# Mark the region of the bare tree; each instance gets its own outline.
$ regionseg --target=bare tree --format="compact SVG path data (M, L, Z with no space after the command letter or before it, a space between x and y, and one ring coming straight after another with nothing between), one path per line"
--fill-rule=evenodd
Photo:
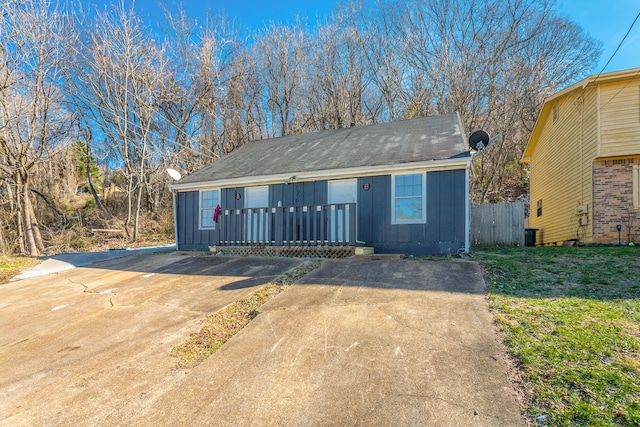
M269 126L267 126L269 113L263 106L264 84L255 68L254 57L246 50L242 50L234 59L229 70L230 77L224 83L221 89L225 94L219 106L219 125L215 151L217 155L222 156L251 141L262 139L267 135Z
M402 44L394 27L400 19L400 9L390 2L378 1L373 8L367 3L363 4L362 1L354 1L345 5L341 13L342 18L351 26L358 29L355 35L366 60L366 67L370 73L372 82L376 87L381 101L384 105L384 110L380 115L383 120L397 120L416 115L413 111L413 105L429 105L424 100L420 100L409 106L408 93L403 84L407 80L406 75L412 71L407 62L401 55L402 51ZM408 80L420 87L420 82L413 78Z
M49 154L50 150L63 142L70 123L70 116L63 106L63 95L60 89L60 58L65 55L63 42L69 29L63 16L47 1L26 0L19 2L4 2L0 11L1 26L0 37L0 167L10 199L10 204L15 210L16 241L19 253L37 256L44 250L44 245L32 203L29 187L32 177L31 173L40 160Z
M289 27L282 25L270 24L257 38L253 51L264 86L265 111L269 112L269 129L268 133L271 137L292 134L292 124L295 113L295 100L301 83L302 73L302 64L305 56L306 40L306 34L299 21L295 26Z
M374 41L363 30L359 28L345 11L333 15L333 22L327 22L317 29L310 51L308 79L306 83L305 98L306 109L311 117L310 121L315 123L315 130L329 128L333 129L368 124L379 120L381 109L381 100L377 88L373 83L374 70L369 65L363 47Z
M422 82L422 88L413 87L415 100L429 100L430 105L426 110L439 114L458 111L467 130L484 129L499 136L497 144L477 161L473 168L472 188L478 202L490 201L489 192L503 195L507 182L519 186L524 173L518 162L528 136L533 111L537 112L545 95L570 82L584 76L600 53L599 45L589 37L575 24L555 14L552 2L537 0L500 0L491 2L483 0L409 0L401 3L404 9L403 18L394 26L402 41L404 56L414 71L416 80Z
M241 46L237 34L233 27L224 16L207 16L204 24L189 18L182 9L175 13L165 13L170 29L169 36L165 42L165 52L167 63L163 74L157 102L165 120L160 122L164 144L160 149L165 150L171 159L178 162L175 166L191 173L205 163L216 159L215 141L219 139L219 131L216 122L225 99L224 88L228 81L235 78L230 70Z
M90 116L91 120L104 136L116 156L117 161L122 162L126 183L127 206L124 227L128 234L133 220L132 240L137 240L143 194L149 165L152 160L153 139L158 115L157 97L165 64L162 53L157 47L151 35L131 8L126 9L123 2L111 11L97 12L95 23L79 47L74 61L77 67L69 72L69 93L82 108L82 112Z
M341 4L327 20L312 28L299 19L293 25L273 24L245 38L224 18L207 16L201 23L182 12L166 15L167 29L160 42L123 0L110 9L88 13L76 7L73 32L59 6L46 0L3 1L0 7L0 139L1 230L0 248L38 255L44 247L39 225L60 217L63 182L47 187L53 176L66 174L61 149L85 136L88 163L93 153L117 170L126 199L126 212L117 214L131 238L137 239L141 215L168 206L165 169L171 165L189 173L255 139L459 111L468 133L480 128L498 136L494 147L474 161L471 184L475 202L517 198L526 194L527 169L518 163L544 97L588 74L600 53L600 46L573 22L556 14L553 0L351 0ZM74 183L66 177L66 189Z

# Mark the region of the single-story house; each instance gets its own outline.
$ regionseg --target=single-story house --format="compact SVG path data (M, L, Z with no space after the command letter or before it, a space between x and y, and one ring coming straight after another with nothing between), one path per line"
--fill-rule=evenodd
M530 227L538 230L536 240L538 244L557 244L572 240L588 243L618 243L618 224L621 228L620 239L626 241L640 238L640 68L593 75L547 98L542 107L521 160L530 164Z
M177 250L204 250L243 246L324 246L371 247L378 253L394 253L418 255L449 254L469 250L469 174L471 157L459 114L443 115L282 137L251 142L173 184Z

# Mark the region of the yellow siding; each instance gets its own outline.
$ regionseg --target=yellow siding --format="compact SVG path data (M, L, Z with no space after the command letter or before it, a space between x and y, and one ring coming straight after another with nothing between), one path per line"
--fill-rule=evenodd
M569 93L555 100L558 104L558 119L554 122L552 114L547 117L532 155L530 181L531 194L530 226L538 229L537 243L548 244L578 238L586 242L592 241L592 164L597 152L597 91L594 87ZM588 213L588 225L580 227L575 209L582 205ZM542 200L542 216L537 217L536 206L538 200Z
M585 99L583 115L583 144L582 161L583 165L581 189L583 196L583 203L588 212L587 216L588 224L584 229L584 243L593 242L593 171L592 169L594 160L597 156L598 140L598 122L597 93L597 89L587 89L585 92Z
M602 157L621 156L640 154L640 79L635 79L599 85L600 95L600 143L598 156Z

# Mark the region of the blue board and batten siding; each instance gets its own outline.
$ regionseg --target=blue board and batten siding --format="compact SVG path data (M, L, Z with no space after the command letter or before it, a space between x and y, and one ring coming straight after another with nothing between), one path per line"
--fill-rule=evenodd
M357 202L358 222L358 240L366 242L366 246L374 247L376 253L399 253L417 255L452 254L465 247L465 208L466 204L465 169L448 171L428 172L426 178L426 224L392 224L391 199L391 175L358 178L358 198ZM370 188L367 192L363 187L367 182Z
M426 224L392 224L391 193L391 175L364 177L358 178L357 218L357 239L374 248L376 253L400 253L416 255L452 254L465 246L466 220L466 174L464 169L429 172L426 176ZM218 243L218 230L199 230L199 191L179 192L177 199L178 233L178 249L183 250L208 250L208 247ZM328 203L328 181L315 181L289 184L275 184L269 186L269 199L270 207L283 206L323 205ZM221 205L222 209L242 208L244 201L244 188L228 188L221 190Z
M320 205L328 203L328 186L327 181L313 181L311 182L306 182L287 184L275 184L269 186L269 195L270 207L283 206L301 206Z

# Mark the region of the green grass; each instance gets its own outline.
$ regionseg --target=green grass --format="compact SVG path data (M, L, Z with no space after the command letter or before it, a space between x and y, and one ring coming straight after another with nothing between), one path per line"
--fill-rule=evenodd
M17 275L22 271L39 263L41 261L36 258L28 257L22 257L6 256L0 255L0 284L5 284L12 278Z
M527 415L534 420L542 415L546 416L542 424L553 426L640 426L640 247L547 247L542 248L505 248L476 250L473 254L482 265L489 290L490 305L505 336L505 342L519 369L528 399Z

